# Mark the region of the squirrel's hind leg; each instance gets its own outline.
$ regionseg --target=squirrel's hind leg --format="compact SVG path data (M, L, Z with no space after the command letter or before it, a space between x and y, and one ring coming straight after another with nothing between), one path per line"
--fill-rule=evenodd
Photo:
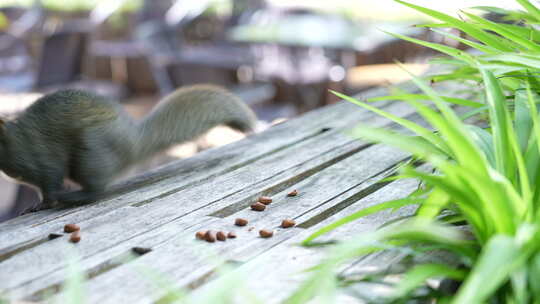
M94 191L78 190L79 191L63 192L58 194L58 200L61 205L66 206L80 205L89 203L98 200L101 196L102 192L98 191Z
M94 202L98 200L104 196L104 192L107 184L108 184L108 178L104 177L105 176L101 177L96 174L95 176L85 175L87 176L79 176L78 180L75 180L82 186L82 190L74 191L66 191L59 193L57 197L59 202L64 206L80 205L89 203Z

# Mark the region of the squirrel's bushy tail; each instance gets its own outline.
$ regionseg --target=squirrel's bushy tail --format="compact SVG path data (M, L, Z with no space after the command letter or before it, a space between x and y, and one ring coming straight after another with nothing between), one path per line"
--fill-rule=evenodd
M179 89L162 99L149 115L137 125L139 129L139 145L135 147L139 158L147 158L175 144L191 140L198 137L217 125L224 124L243 132L252 132L256 121L256 115L236 96L220 87L208 85L196 85Z

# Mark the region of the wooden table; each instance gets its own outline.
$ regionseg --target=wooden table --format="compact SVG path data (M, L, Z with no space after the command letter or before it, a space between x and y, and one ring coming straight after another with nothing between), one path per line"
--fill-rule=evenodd
M409 157L406 153L383 145L374 145L352 139L343 132L361 123L377 126L390 126L389 121L346 102L340 102L278 125L233 144L205 151L193 157L173 163L116 187L118 194L98 203L64 210L48 210L20 217L0 225L0 286L1 294L10 299L36 300L44 295L61 296L60 286L67 276L67 268L72 258L77 257L76 268L84 270L89 278L83 287L87 303L153 303L164 296L165 290L159 282L189 289L201 294L211 291L217 268L225 264L243 272L245 281L234 279L232 286L244 286L265 303L281 302L306 276L300 271L317 263L324 254L324 249L298 247L298 243L314 231L348 214L380 202L405 196L417 187L417 182L409 180L386 184L377 182L393 173L398 165ZM392 213L384 212L366 218L337 230L321 239L344 239L353 234L368 233L390 219L410 213L411 208ZM223 242L209 243L195 239L195 232L205 229L235 231L239 237ZM397 257L383 254L346 264L342 271L353 270L363 266L386 267ZM416 117L412 108L401 102L384 102L377 105L389 112L405 117ZM78 244L68 243L69 236L62 233L64 225L69 223L80 224L82 239ZM248 207L261 195L271 196L274 200L264 212L251 211ZM293 218L298 225L294 228L284 229L278 227L284 218ZM274 237L265 239L258 236L258 229L275 229ZM377 96L389 93L384 88L366 92L362 97ZM248 219L250 223L243 228L232 225L237 217ZM141 255L131 253L134 247L151 248L150 252ZM286 197L293 188L300 192L297 197ZM50 233L63 234L59 238L48 240Z

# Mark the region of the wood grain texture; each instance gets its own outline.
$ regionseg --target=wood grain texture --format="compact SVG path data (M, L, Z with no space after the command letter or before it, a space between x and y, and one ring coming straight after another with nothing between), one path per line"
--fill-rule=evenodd
M295 246L298 242L314 231L338 218L381 201L407 195L415 186L414 182L377 183L389 175L409 156L395 149L355 140L345 133L360 122L374 126L393 126L389 121L348 103L341 102L278 125L266 131L233 144L203 152L194 157L176 162L117 186L110 198L94 204L63 210L50 210L14 219L0 225L0 292L5 292L9 298L39 300L46 293L58 293L65 278L69 257L75 254L79 266L89 276L85 286L88 303L153 303L164 296L166 290L157 283L161 281L169 282L174 286L192 289L204 294L221 266L232 263L240 271L263 263L253 275L266 273L264 280L269 286L260 291L262 298L271 302L285 297L302 279L291 275L319 261L324 252ZM341 228L322 238L346 238L371 231L390 219L410 213L412 209L404 209L397 213L380 213ZM194 239L195 232L208 229L236 232L238 238L212 244ZM68 234L50 241L46 237L51 233L60 233L66 223L77 223L81 228L82 241L74 245L67 242ZM384 102L377 104L386 111L421 122L411 107L399 102ZM260 195L273 196L273 201L263 213L247 209ZM283 218L293 218L298 227L283 229L278 227ZM263 239L258 236L258 229L275 230L273 238ZM250 220L246 227L233 226L236 216ZM132 255L132 247L151 248L150 252L140 255ZM367 92L364 97L388 94L386 88ZM286 197L291 189L299 189L296 197ZM279 283L280 276L288 279Z
M295 235L300 229L278 229L279 221L285 217L304 214L308 210L313 211L314 206L323 209L320 204L332 197L357 185L357 192L361 192L369 183L360 183L381 172L385 172L387 167L404 158L405 154L394 152L395 157L384 158L380 163L368 165L366 161L372 159L376 154L388 155L392 149L378 145L370 148L369 153L359 153L312 176L298 185L305 193L295 197L296 201L276 198L273 203L269 205L267 211L260 213L245 209L227 218L212 223L205 226L209 229L226 231L233 228L234 217L240 217L247 218L250 222L247 227L254 227L253 231L245 231L250 228L237 229L238 239L228 242L224 245L218 244L221 258L244 262L287 239ZM182 285L186 285L214 269L218 265L211 263L204 263L205 256L189 256L190 261L201 261L179 267L177 263L172 262L177 259L168 248L173 245L166 244L163 248L158 248L148 255L153 257L147 266L168 276L174 275L174 281ZM143 303L150 302L156 299L148 298L149 294L153 294L142 278L133 275L131 266L126 265L104 274L100 279L89 282L89 289L97 291L121 277L124 286L130 289L129 294L134 296L128 300L141 299ZM112 303L125 296L125 290L119 290L118 298L114 295L118 292L112 289L106 298L96 292L90 292L97 297L91 301ZM264 240L257 236L257 231L263 228L276 230L275 235L272 239ZM349 168L350 174L340 180L334 180L333 184L328 184L328 178L336 177L335 172L340 171L345 167ZM180 252L179 256L186 257L188 253ZM286 192L282 192L278 197L285 197ZM187 236L193 238L194 230ZM351 166L362 163L366 164L362 166ZM231 242L235 242L233 247L228 247ZM147 258L146 254L139 262ZM372 183L378 179L372 178ZM333 203L342 201L338 199ZM181 278L180 282L175 278Z

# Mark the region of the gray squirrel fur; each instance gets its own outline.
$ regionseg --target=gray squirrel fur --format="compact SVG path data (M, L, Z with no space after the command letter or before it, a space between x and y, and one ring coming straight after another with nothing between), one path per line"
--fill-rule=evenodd
M16 118L12 120L0 120L0 170L16 180L36 186L41 190L42 202L24 212L34 211L64 205L94 201L118 175L133 165L149 158L175 144L184 142L196 138L215 126L224 124L243 132L253 132L256 121L255 114L236 96L220 87L208 85L196 85L178 89L162 99L146 117L138 121L129 116L119 104L104 97L92 93L79 90L61 90L41 97ZM81 185L81 190L69 192L62 188L65 177Z

